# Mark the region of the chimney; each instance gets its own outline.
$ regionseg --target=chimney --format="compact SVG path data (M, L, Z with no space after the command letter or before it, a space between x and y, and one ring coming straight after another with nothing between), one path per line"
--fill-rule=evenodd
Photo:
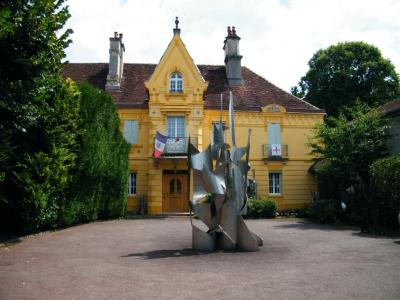
M124 44L122 43L123 33L114 32L114 36L110 38L109 61L109 69L105 89L109 91L110 90L119 90L120 88L122 78L123 74L123 54L125 50Z
M242 85L241 66L241 61L242 57L239 52L239 45L240 37L236 35L236 30L234 26L231 28L229 25L227 28L228 34L224 42L225 59L226 75L229 85L230 86Z

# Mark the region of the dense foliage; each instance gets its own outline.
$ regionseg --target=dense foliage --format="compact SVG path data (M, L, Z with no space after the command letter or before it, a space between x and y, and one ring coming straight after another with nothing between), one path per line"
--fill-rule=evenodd
M79 169L68 200L62 208L60 215L61 223L66 225L103 218L114 218L123 215L125 211L127 195L128 161L129 144L125 141L119 128L119 119L111 97L89 85L80 85L81 94L81 114L83 119L80 155L78 159Z
M352 109L336 118L328 117L325 124L321 124L317 127L314 139L310 145L319 162L316 168L316 173L321 199L328 199L311 205L310 215L315 219L320 219L326 221L341 221L353 223L361 223L362 231L370 231L372 227L371 214L372 204L375 200L371 194L371 183L370 168L374 161L386 157L388 153L386 141L388 136L389 123L374 110L370 110L365 106L358 104ZM342 203L347 206L344 212L342 208ZM327 215L323 216L325 211Z
M16 226L25 231L31 231L54 224L59 204L65 196L64 192L68 186L77 155L77 141L79 117L79 96L76 87L71 83L65 83L58 74L62 66L61 60L64 56L64 49L70 42L68 38L70 31L60 32L69 15L67 8L62 6L63 1L54 2L45 0L31 1L18 0L14 1L3 1L0 7L0 48L2 59L0 66L0 139L2 143L0 158L1 181L0 186L0 211L2 222Z
M24 0L5 0L0 4L0 51L1 55L0 72L0 138L2 145L0 149L0 182L6 180L6 173L11 174L16 161L19 161L20 157L36 151L36 144L40 143L40 139L34 137L35 133L41 131L40 125L40 119L44 111L52 110L51 103L47 103L42 97L45 91L59 89L58 72L61 67L61 60L64 56L64 50L70 42L68 38L71 31L59 32L69 16L68 9L62 6L63 0L54 2L45 0L32 1ZM25 136L31 136L35 144L21 143Z
M338 213L340 210L337 205L337 201L329 199L329 200L322 199L311 203L308 207L307 212L307 216L312 220L319 223L333 223L337 221L338 221Z
M400 212L400 156L392 156L375 161L372 165L370 170L371 174L372 199L371 208L371 224L376 232L382 232L399 230L398 215Z
M329 116L338 116L341 107L346 106L353 106L357 100L361 101L366 104L373 107L389 101L399 96L400 91L399 78L392 63L387 59L383 58L379 49L372 45L362 42L346 42L331 46L326 49L321 49L315 53L308 63L309 69L304 77L302 77L297 86L292 88L292 93L297 96L321 108L325 109Z
M388 152L386 141L388 137L388 133L389 125L387 120L383 118L374 110L370 110L365 106L359 105L336 118L332 117L328 117L326 123L320 124L316 127L315 135L310 145L312 149L311 153L316 156L318 160L324 160L327 164L325 167L336 174L341 181L341 186L346 187L351 185L360 179L369 182L369 169L371 164L377 159L387 156Z
M0 70L0 229L29 232L101 217L113 217L121 215L124 210L124 203L122 199L126 192L126 182L127 154L126 145L118 131L118 118L110 99L104 99L104 105L98 97L95 105L81 101L80 91L73 82L63 80L60 75L64 50L70 42L68 38L71 31L60 32L70 15L62 0L55 1L43 0L13 0L0 3L0 51L2 56ZM93 188L101 196L96 201L96 209L90 209L91 217L74 216L75 212L72 204L88 208L87 202L93 201L94 196L82 191L89 190L93 181L85 181L85 175L99 175L100 170L105 171L99 179L102 193L97 186ZM95 125L102 129L96 132L87 126L93 119L99 120ZM97 139L100 145L93 147L94 134L102 134ZM91 157L97 159L102 166L94 172L96 161L90 161ZM101 155L110 155L108 159L99 160ZM82 87L84 96L86 90ZM106 169L104 163L109 164ZM82 183L86 184L83 190ZM79 197L77 191L81 192Z
M265 200L249 199L247 203L247 217L256 219L259 218L275 218L277 210L277 205L275 201L271 200Z

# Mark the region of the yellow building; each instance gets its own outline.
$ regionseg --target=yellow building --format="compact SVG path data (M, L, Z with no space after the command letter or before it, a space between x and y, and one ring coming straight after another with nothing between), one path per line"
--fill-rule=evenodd
M212 141L211 124L219 120L222 99L222 117L224 124L228 125L228 99L229 91L233 92L234 102L237 145L246 145L248 128L252 128L250 160L251 168L249 175L256 183L256 198L273 199L278 202L278 209L301 208L311 200L311 192L316 190L314 179L307 171L312 162L306 145L316 123L322 122L324 111L280 89L242 65L239 50L239 38L234 27L230 28L224 41L225 65L196 65L185 47L176 21L172 39L158 64L131 64L122 62L125 47L122 41L122 34L115 33L110 40L110 63L67 64L64 70L64 76L71 78L78 82L88 82L108 92L114 99L121 121L121 129L131 146L130 155L130 171L128 193L128 211L137 211L141 201L146 200L149 214L188 211L188 203L192 188L190 172L188 170L188 150L191 143L201 151ZM159 158L154 158L154 144L157 131L169 137L163 155ZM229 130L226 130L226 141L230 143Z

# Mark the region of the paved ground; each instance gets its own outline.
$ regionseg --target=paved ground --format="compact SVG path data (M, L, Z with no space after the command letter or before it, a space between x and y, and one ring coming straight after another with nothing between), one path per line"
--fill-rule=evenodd
M400 238L380 238L360 236L357 230L314 225L298 219L256 220L247 221L249 227L264 238L264 247L257 253L227 253L221 252L201 254L190 251L191 235L189 221L184 218L167 218L99 222L29 237L16 244L0 247L0 299L201 299L400 299Z

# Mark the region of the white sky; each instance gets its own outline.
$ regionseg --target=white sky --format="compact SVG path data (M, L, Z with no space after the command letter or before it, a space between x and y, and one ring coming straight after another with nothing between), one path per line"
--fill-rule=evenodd
M241 37L240 48L242 58L242 66L246 66L276 85L288 91L308 70L307 62L317 50L344 41L363 41L373 44L381 50L384 57L390 59L400 74L400 0L394 0L227 0L66 0L72 17L67 23L65 28L72 28L74 32L71 36L73 42L67 50L67 59L71 62L108 62L109 37L116 31L123 33L126 50L124 60L128 63L157 63L172 37L175 16L179 16L182 39L196 64L213 64L222 65L224 57L222 48L227 26L236 26L237 34Z

